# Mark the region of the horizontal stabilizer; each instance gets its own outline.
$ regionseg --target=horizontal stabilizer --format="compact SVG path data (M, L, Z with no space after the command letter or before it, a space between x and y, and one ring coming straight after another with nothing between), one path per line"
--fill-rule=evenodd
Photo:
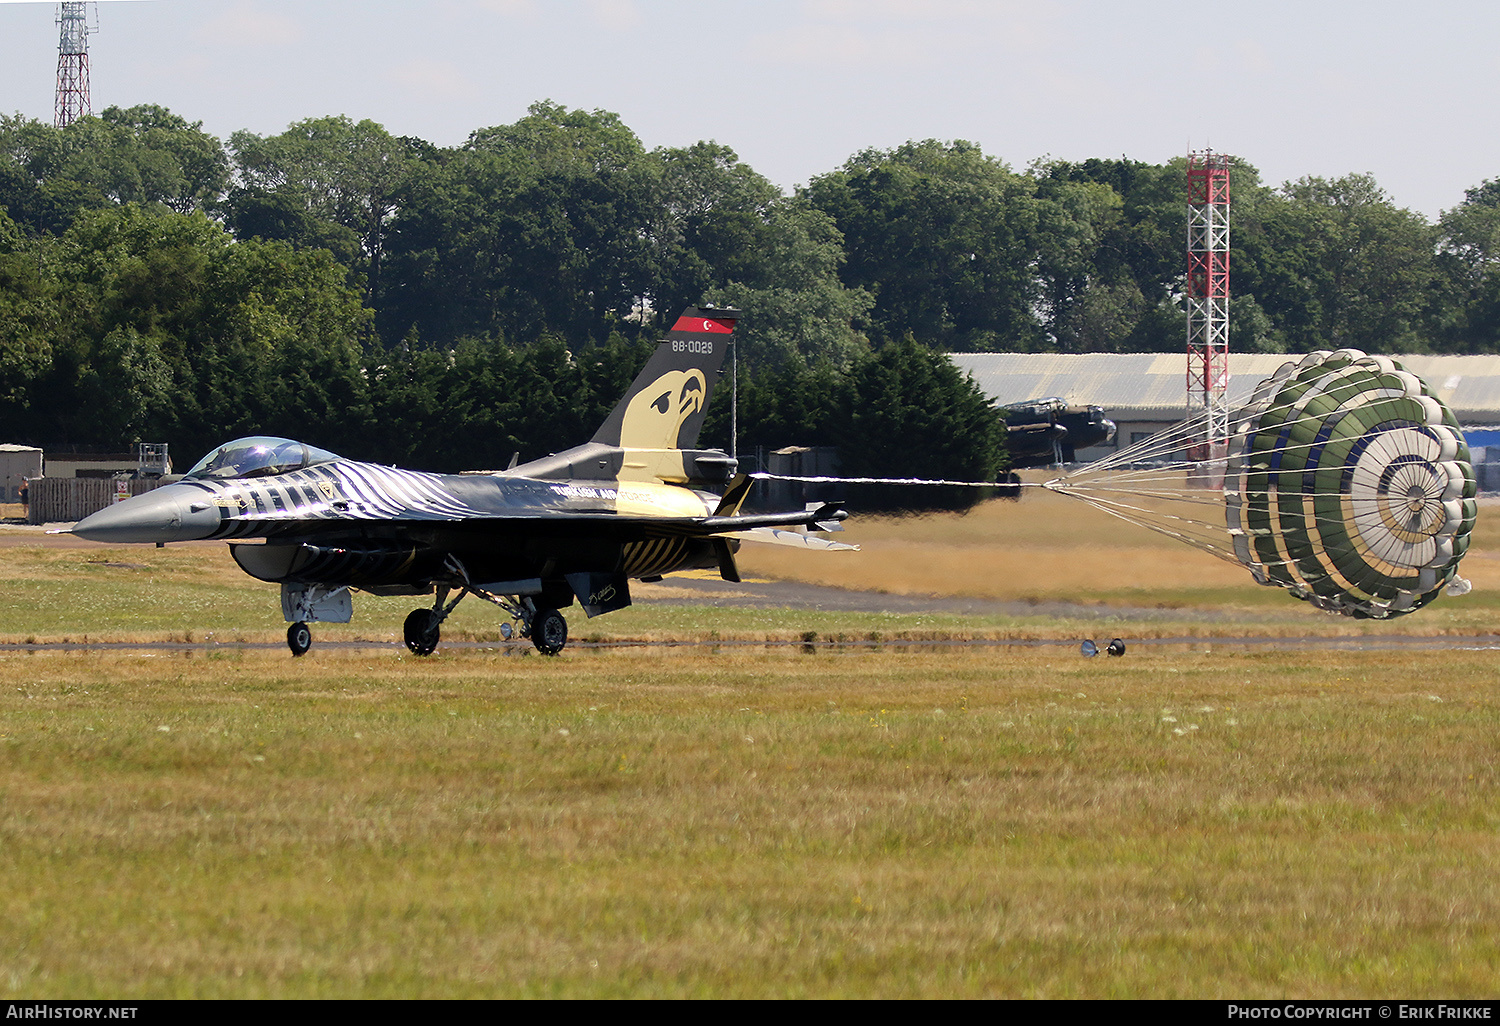
M717 534L760 527L786 527L807 526L822 522L835 523L846 519L848 514L836 504L829 503L814 511L803 511L767 514L752 514L736 516L711 516L673 525L676 529L695 534ZM664 526L670 525L670 521L656 520Z
M733 533L727 536L738 540L766 544L773 544L822 551L859 551L859 546L830 540L793 530L786 530L770 527L763 527Z

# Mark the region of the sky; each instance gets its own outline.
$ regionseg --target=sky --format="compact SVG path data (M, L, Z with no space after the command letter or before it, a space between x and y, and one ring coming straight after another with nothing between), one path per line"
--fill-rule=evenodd
M474 129L514 122L537 100L616 112L648 148L715 140L787 191L835 168L865 148L889 149L911 139L968 140L1020 171L1036 160L1123 156L1155 164L1206 147L1248 160L1272 186L1306 176L1372 175L1394 202L1434 220L1487 178L1500 178L1500 134L1492 129L1500 93L1500 4L1470 0L1257 0L1253 3L1165 0L274 0L104 0L89 42L93 107L157 103L225 140L239 128L268 136L303 118L342 114L444 146L461 144ZM56 3L0 1L0 111L52 121L57 61Z

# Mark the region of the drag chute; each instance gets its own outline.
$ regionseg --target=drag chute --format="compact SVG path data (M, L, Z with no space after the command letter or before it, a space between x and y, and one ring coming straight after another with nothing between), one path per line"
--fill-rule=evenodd
M1235 433L1222 459L1207 462L1190 450L1203 436L1203 420L1187 422L1044 485L1049 489L1083 499L1105 511L1246 566L1259 583L1280 586L1323 609L1354 617L1387 618L1417 610L1444 591L1462 594L1469 586L1456 573L1476 518L1476 486L1468 449L1452 412L1417 377L1389 358L1346 349L1316 352L1284 366L1257 387L1249 404L1234 414ZM1222 492L1207 489L1222 480Z

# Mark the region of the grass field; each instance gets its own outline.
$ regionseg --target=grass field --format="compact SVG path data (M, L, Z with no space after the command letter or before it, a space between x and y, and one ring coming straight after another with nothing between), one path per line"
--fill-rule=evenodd
M1482 512L1460 572L1474 582L1474 592L1459 599L1441 599L1418 614L1381 624L1329 616L1289 597L1282 589L1255 585L1246 570L1153 532L1125 523L1072 498L1034 488L1019 502L996 501L981 505L965 516L943 515L903 518L853 518L838 539L861 545L860 554L828 553L817 559L797 550L745 545L741 550L741 567L766 576L902 594L945 594L1014 601L1050 602L1062 600L1112 606L1214 611L1229 620L1252 621L1315 633L1490 633L1500 621L1500 518ZM1183 624L1190 634L1202 629Z
M1126 659L1082 659L1073 648L745 648L570 650L559 656L447 649L424 661L393 650L317 649L303 660L267 651L0 652L0 993L7 997L946 997L1493 997L1499 976L1500 698L1493 651L1267 651L1204 645L1133 647ZM812 559L786 573L876 574L887 590L1042 600L1069 597L1074 568L1096 561L1091 602L1171 610L1221 636L1243 622L1259 633L1493 631L1495 538L1484 534L1464 566L1477 589L1392 625L1350 625L1228 575L1188 550L1050 515L1024 518L1030 499L952 518L850 524L865 552ZM8 638L280 636L274 589L240 576L217 547L67 549L0 545ZM592 622L573 615L574 635L719 637L1049 635L1040 618L810 613L640 606ZM319 627L319 638L393 635L411 601L359 598L355 625ZM455 629L477 636L495 628L494 611L466 602ZM782 571L746 547L742 562L759 574Z

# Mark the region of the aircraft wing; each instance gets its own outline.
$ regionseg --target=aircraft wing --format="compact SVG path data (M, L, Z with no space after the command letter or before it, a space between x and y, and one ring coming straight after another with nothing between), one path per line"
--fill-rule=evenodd
M459 516L436 516L425 512L414 515L395 514L377 518L387 525L431 525L442 523L468 531L481 532L526 527L565 528L571 526L612 534L660 534L706 538L765 528L810 527L842 521L848 514L833 503L816 509L778 513L683 517L624 514L607 510L520 509L502 514ZM367 523L374 518L338 515L339 510L313 519L290 510L225 517L225 523L240 525L280 523L278 534L323 534L344 530L355 523Z

